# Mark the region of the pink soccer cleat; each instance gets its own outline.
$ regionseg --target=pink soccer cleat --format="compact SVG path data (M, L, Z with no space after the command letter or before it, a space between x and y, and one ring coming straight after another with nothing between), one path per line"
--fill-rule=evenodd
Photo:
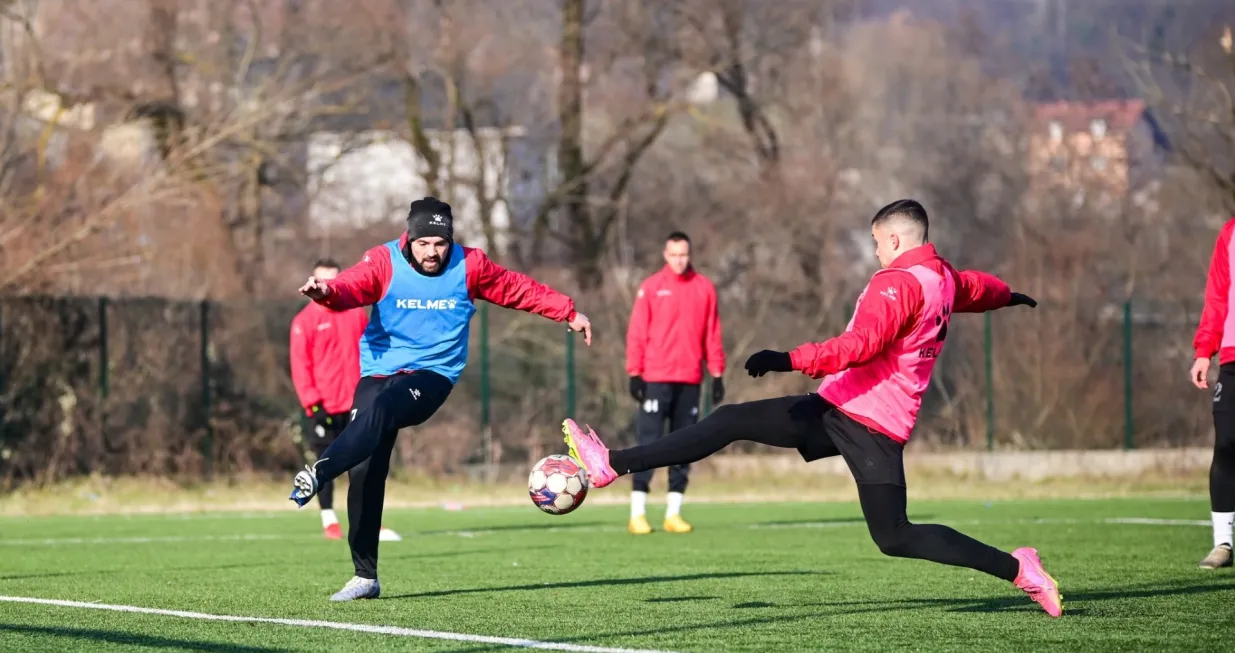
M587 434L583 432L575 421L568 418L563 423L563 430L570 454L574 458L587 470L590 486L596 488L602 488L614 482L619 476L609 463L609 452L589 425Z
M1024 547L1013 551L1011 555L1020 561L1020 569L1014 584L1019 588L1023 590L1053 618L1059 618L1063 612L1062 596L1059 592L1057 583L1046 571L1042 565L1036 549Z

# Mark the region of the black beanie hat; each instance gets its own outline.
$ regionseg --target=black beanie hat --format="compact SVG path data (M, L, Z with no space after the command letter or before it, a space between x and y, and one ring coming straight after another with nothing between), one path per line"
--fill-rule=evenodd
M426 197L411 203L407 221L408 241L424 237L435 236L444 238L453 242L453 217L450 205L434 197Z

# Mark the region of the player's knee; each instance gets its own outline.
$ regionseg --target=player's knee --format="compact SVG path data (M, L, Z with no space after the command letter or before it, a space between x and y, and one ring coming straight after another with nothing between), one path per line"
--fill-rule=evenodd
M729 404L724 404L714 409L705 419L712 420L718 420L725 421L732 420L736 415L738 411L737 405Z
M911 557L913 543L909 535L909 529L891 526L887 527L870 527L870 533L873 540L883 554L892 557Z

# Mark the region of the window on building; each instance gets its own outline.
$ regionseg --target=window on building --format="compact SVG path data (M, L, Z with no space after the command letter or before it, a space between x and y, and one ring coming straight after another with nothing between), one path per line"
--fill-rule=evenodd
M1105 120L1099 118L1090 120L1090 131L1095 141L1104 139L1107 129L1107 125Z

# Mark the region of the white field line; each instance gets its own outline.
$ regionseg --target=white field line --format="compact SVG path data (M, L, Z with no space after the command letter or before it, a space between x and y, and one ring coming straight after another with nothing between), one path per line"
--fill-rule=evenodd
M307 536L301 535L259 534L243 534L241 535L215 536L206 535L194 536L115 537L64 538L10 539L0 539L0 546L38 546L120 544L176 543L184 542L227 541L259 541L288 539Z
M1201 526L1210 526L1210 521L1191 520L1143 518L1131 517L1127 518L1084 519L1064 518L1053 518L994 520L986 519L946 521L940 522L950 526L1015 525L1079 525L1084 524L1095 525L1100 524L1123 525ZM849 521L828 521L787 523L753 524L748 527L753 530L764 529L818 529L866 526L862 520Z
M307 628L317 628L407 637L507 646L521 648L587 653L671 653L666 651L591 646L523 639L415 629L401 627L309 620L237 616L149 608L126 605L117 605L25 597L0 596L0 602L36 604L63 607L154 615L211 621L246 623L260 623Z

